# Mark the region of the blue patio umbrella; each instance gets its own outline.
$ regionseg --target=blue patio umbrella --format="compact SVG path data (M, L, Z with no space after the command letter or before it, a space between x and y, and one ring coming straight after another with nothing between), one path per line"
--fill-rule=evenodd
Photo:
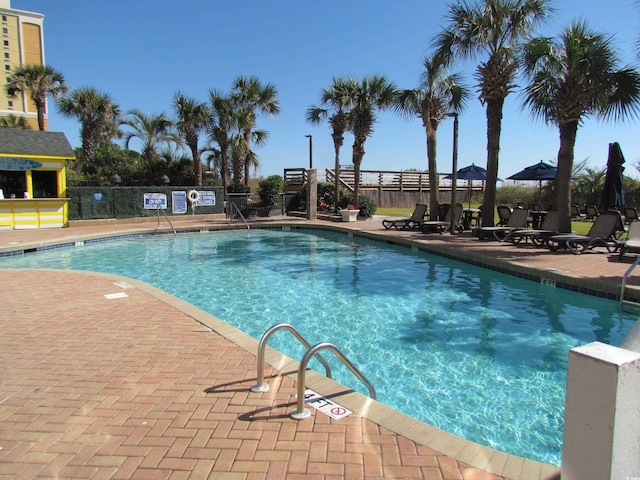
M456 175L457 179L462 180L467 180L472 181L476 180L478 181L482 181L486 180L486 169L482 167L474 165L473 163L469 166L465 167L458 170ZM452 175L450 174L444 177L446 179L452 179Z
M507 179L527 181L530 180L539 182L539 200L541 197L541 189L542 181L555 179L557 174L557 168L542 161L541 160L538 164L532 165L509 177Z
M619 144L617 142L609 144L607 168L602 195L600 205L604 211L611 209L616 209L624 205L623 178L624 164L625 160Z
M462 168L458 170L456 176L458 180L464 180L469 181L469 205L470 207L472 181L486 181L486 169L482 167L476 166L473 162L472 164L466 167ZM446 179L452 179L452 175L450 174L443 177ZM497 179L500 181L502 179Z

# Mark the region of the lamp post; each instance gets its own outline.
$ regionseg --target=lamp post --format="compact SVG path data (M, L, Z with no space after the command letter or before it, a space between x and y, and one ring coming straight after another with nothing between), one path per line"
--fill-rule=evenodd
M456 203L457 168L458 142L458 113L452 112L445 115L454 118L453 135L452 174L451 201L451 219L450 232L453 236L456 232L456 226L453 215Z
M309 134L304 136L309 139L309 169L312 169L313 167L312 156L312 135Z

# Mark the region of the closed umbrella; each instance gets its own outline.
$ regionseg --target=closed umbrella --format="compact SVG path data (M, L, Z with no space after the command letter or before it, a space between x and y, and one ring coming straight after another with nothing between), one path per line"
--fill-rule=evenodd
M604 211L611 209L616 209L624 205L623 178L624 164L625 160L619 144L617 142L609 144L609 151L606 174L604 184L601 201L601 206Z
M507 178L513 180L519 180L526 181L530 180L539 182L539 201L541 198L541 189L542 181L555 179L557 174L557 168L542 161L541 160L538 164L532 165L513 175Z

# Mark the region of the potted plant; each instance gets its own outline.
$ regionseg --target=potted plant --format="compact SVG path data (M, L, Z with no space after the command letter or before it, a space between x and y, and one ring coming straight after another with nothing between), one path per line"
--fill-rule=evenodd
M354 204L349 204L346 209L341 209L340 212L342 217L342 221L345 222L355 222L359 213L359 210L355 208Z

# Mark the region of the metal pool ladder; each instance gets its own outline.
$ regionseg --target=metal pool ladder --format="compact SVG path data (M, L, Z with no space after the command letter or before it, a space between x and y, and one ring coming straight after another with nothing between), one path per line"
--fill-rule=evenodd
M263 335L259 343L258 349L257 370L257 384L251 387L251 392L265 392L269 390L269 385L264 382L264 358L267 342L270 336L280 330L286 330L292 333L294 337L308 349L300 362L297 374L297 402L296 409L290 415L293 419L300 420L310 417L310 411L304 408L305 376L308 363L314 357L318 359L324 366L328 378L332 378L331 368L324 358L318 352L321 350L331 350L336 356L367 388L372 399L376 399L376 394L374 386L368 379L335 345L325 342L311 346L307 340L291 325L286 323L280 323L269 328Z
M233 206L232 209L235 209L237 213L242 220L246 226L249 231L250 229L250 227L248 223L238 206L233 202L227 202L227 205L231 204ZM231 218L233 218L233 215L231 215Z
M640 305L636 302L625 300L624 297L626 286L627 280L630 275L640 262L640 255L636 257L634 262L625 273L622 279L621 285L620 296L620 302L619 307L621 311L625 311L631 313L640 313Z

